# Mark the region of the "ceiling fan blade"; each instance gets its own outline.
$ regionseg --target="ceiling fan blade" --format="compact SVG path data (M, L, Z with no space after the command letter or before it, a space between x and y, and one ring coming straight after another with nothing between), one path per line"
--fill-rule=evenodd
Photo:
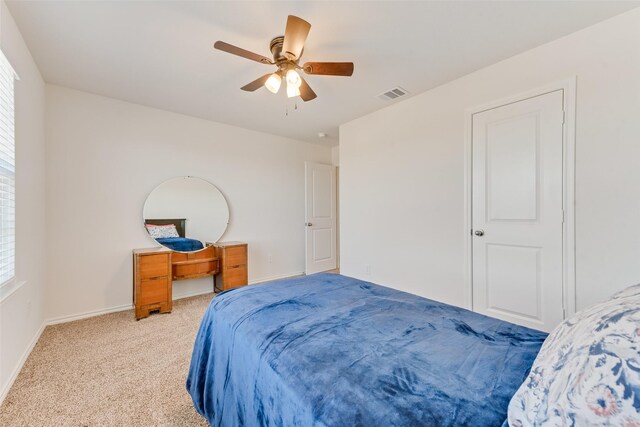
M282 50L282 54L286 56L288 59L295 60L300 58L306 39L310 30L311 26L308 22L298 17L289 14L287 21Z
M308 62L303 65L303 69L306 74L319 75L348 76L352 76L354 69L354 64L351 62Z
M268 73L261 77L242 87L241 88L242 90L252 92L262 87L265 83L272 73Z
M214 48L219 50L239 56L258 62L266 64L274 64L274 62L270 59L261 55L257 54L235 46L222 41L215 41Z
M300 91L300 97L306 102L315 99L317 96L315 92L313 91L304 78L300 77L301 79L301 85L299 89Z

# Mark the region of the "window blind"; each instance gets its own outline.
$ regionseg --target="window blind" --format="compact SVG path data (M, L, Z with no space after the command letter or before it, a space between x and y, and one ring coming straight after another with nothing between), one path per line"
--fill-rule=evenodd
M14 82L17 75L4 55L0 50L0 286L10 282L15 276L15 151L14 98Z

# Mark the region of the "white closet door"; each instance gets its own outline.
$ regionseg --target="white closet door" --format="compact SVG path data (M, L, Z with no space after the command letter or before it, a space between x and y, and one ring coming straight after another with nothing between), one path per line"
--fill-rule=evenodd
M548 331L563 320L563 240L563 97L563 91L559 90L474 114L472 139L473 151L472 213L473 235L473 310L488 315L533 328Z

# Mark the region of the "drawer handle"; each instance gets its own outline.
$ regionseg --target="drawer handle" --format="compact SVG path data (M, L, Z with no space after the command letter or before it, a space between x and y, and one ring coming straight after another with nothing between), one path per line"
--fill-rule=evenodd
M147 278L142 279L144 280L157 280L164 279L167 277L165 276L153 276L155 277Z
M234 265L229 267L231 269L239 268L241 266L239 263L238 265Z

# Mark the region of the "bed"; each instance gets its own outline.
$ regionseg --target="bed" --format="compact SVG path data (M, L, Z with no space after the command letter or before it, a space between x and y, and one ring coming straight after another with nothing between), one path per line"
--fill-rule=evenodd
M155 238L156 241L162 245L172 250L180 252L188 252L197 251L203 249L204 247L201 241L194 239L186 238L186 219L182 218L177 219L145 219L145 226L150 226L174 225L179 237L167 237Z
M340 275L323 273L227 291L215 297L206 312L197 335L186 385L196 409L214 426L259 425L308 426L403 426L416 425L439 426L501 426L506 420L509 401L525 378L547 334L413 295Z

